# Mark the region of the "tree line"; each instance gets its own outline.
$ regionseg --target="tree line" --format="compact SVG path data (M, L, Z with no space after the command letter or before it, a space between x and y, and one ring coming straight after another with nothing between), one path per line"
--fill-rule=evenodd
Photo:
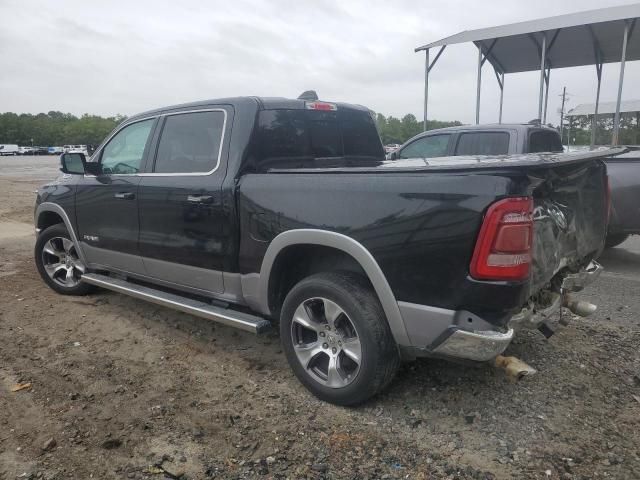
M386 117L382 114L378 113L376 117L376 124L383 144L402 144L407 140L424 131L422 121L419 122L413 114L408 114L399 119L392 116ZM449 122L434 120L427 120L427 130L442 128L453 126L460 126L463 124L458 121Z
M80 117L57 111L51 111L47 113L31 114L19 114L8 112L0 114L0 144L17 144L23 146L59 146L67 144L75 144L98 145L126 117L121 115L110 117L103 117L96 115L85 114ZM423 124L411 113L398 118L377 113L376 122L383 144L402 143L423 131ZM567 118L563 134L563 143L567 144L567 137L570 131L572 145L588 145L590 141L591 117L573 117L570 124ZM620 144L640 144L640 113L621 114L620 131ZM607 144L611 142L613 116L599 116L596 140L596 144ZM463 125L458 121L448 122L429 119L426 130Z
M571 145L589 145L591 140L592 116L585 116L568 117L564 122L563 137L563 142L566 146L569 135L571 140ZM619 137L619 145L640 145L640 112L626 112L620 114ZM598 116L595 140L595 145L604 145L611 144L612 138L614 116L610 114L602 114Z
M19 114L8 112L0 114L0 144L17 144L21 146L60 146L68 144L98 145L115 127L127 117L119 115L107 117L85 114L80 117L57 111L51 111L47 113L31 114Z

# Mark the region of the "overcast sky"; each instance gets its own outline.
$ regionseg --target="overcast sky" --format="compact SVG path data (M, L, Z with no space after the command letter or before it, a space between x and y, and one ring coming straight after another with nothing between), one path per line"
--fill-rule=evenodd
M0 111L31 112L57 110L79 114L84 113L129 115L152 108L183 102L229 96L251 95L296 97L304 90L315 89L322 99L363 104L386 115L400 116L410 112L422 119L424 53L414 54L415 47L461 31L634 2L622 0L488 0L284 1L237 0L222 2L182 0L172 1L0 0L0 57L3 71L0 75ZM430 91L430 118L474 122L477 49L471 44L449 46L432 72ZM548 121L558 122L559 95L565 84L572 95L569 106L594 101L596 80L595 67L553 70L551 79ZM506 75L504 121L527 121L537 116L538 72ZM484 68L481 122L497 122L498 87L491 68ZM640 62L627 63L623 99L640 98ZM615 100L619 64L604 65L601 101Z

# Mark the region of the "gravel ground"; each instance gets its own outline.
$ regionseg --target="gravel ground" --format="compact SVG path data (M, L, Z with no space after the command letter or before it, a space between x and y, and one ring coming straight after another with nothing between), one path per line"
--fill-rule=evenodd
M473 367L432 360L421 360L404 365L388 391L359 408L340 408L317 401L294 378L285 361L276 335L254 336L110 292L80 298L62 297L47 288L39 278L32 260L32 192L42 177L55 175L56 159L48 158L23 159L29 166L0 158L0 479L176 478L193 479L223 478L466 479L548 478L553 479L640 478L640 294L640 236L606 252L601 259L608 271L581 295L600 306L591 318L573 321L549 340L534 332L519 335L507 351L531 364L539 373L513 385L500 372L487 366ZM31 383L31 388L10 392L17 383Z

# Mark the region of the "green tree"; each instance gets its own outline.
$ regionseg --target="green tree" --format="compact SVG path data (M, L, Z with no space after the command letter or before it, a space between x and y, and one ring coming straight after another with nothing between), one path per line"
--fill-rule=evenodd
M86 114L79 118L71 114L57 111L49 111L48 113L30 114L18 114L10 112L0 114L0 143L16 144L25 146L29 145L48 146L60 146L66 144L80 144L97 145L120 123L126 118L120 115L112 117L104 117Z

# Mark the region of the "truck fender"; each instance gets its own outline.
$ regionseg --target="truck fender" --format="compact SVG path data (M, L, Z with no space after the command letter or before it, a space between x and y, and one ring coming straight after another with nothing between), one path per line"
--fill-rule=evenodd
M297 229L284 232L275 237L269 245L262 262L259 274L244 275L242 280L243 294L248 303L254 308L267 315L271 315L268 299L269 285L272 268L277 257L286 248L293 245L316 245L334 248L340 250L349 255L358 262L368 277L376 293L384 311L393 336L397 344L408 345L409 340L399 308L398 304L385 276L373 256L362 244L350 237L336 232L314 229Z
M52 212L57 214L61 217L74 244L79 257L82 262L87 265L86 259L71 222L66 212L60 205L49 202L44 202L37 206L34 216L36 225L37 227L40 216L43 212Z

